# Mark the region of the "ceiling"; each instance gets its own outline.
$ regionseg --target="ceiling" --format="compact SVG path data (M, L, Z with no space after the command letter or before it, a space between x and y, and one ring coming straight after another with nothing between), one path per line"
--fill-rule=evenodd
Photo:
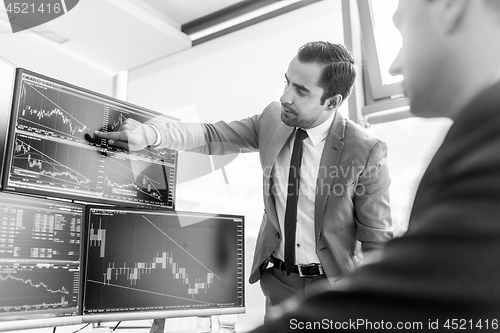
M65 14L40 26L29 29L31 35L35 32L42 38L47 38L54 43L54 48L94 64L110 73L117 73L123 70L128 70L181 51L195 45L185 28L192 28L193 23L199 27L207 24L206 18L211 18L210 23L228 19L228 15L220 15L214 20L212 15L245 5L244 13L253 10L250 6L265 7L271 5L304 2L309 1L286 0L99 0L80 0L76 6ZM0 19L3 19L4 26L9 27L5 9L0 4ZM232 10L230 16L240 15L241 10ZM15 36L22 42L21 36ZM203 20L202 25L197 23Z
M236 4L237 3L242 2L242 0L143 0L141 1L164 15L171 18L182 25L190 22L223 9Z

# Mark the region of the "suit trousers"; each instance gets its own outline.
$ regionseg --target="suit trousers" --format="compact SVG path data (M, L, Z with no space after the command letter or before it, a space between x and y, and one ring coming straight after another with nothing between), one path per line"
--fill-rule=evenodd
M328 283L328 280L325 275L313 277L300 277L298 273L292 273L287 276L285 270L276 266L268 268L262 272L260 282L261 288L266 298L266 309L265 320L267 319L271 308L277 305L291 296L298 295L302 297L306 296L324 284Z

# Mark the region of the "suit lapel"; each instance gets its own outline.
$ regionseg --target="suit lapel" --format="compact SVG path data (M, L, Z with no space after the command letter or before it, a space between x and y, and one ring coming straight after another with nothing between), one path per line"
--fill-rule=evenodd
M269 149L266 153L263 164L264 168L272 168L274 164L279 153L288 140L292 134L295 128L290 127L283 123L281 123L277 128L271 140L269 145Z
M337 169L344 144L342 141L345 135L345 129L346 121L339 111L337 111L333 122L328 133L321 158L316 187L317 188L315 202L315 231L316 239L318 239L323 221L324 212L329 191L324 189L330 189L335 175L336 174L331 168Z
M268 215L270 220L278 231L280 229L275 206L274 197L270 192L272 184L271 176L277 156L289 139L295 128L290 127L283 123L281 123L276 130L270 142L268 151L266 152L263 163L264 177L264 183L265 197L268 202L266 206L270 209L266 212Z

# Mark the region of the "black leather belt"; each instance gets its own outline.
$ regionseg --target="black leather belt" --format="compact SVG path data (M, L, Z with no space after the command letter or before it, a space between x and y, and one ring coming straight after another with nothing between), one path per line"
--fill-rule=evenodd
M293 273L299 274L300 277L308 277L308 278L325 275L323 268L321 264L307 264L305 265L295 265L292 270L292 274ZM285 270L285 263L281 260L271 256L271 261L274 266L278 268L284 272Z

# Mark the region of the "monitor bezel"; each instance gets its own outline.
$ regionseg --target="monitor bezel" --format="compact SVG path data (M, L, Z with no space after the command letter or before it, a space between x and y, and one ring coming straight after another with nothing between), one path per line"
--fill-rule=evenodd
M78 315L76 316L55 317L49 318L43 318L43 317L28 319L14 319L6 321L0 321L0 331L18 330L25 329L31 329L51 327L64 326L83 324L83 315Z
M103 209L116 211L145 212L149 214L163 214L168 215L177 214L194 215L198 217L224 218L231 219L241 219L242 227L242 232L241 236L242 242L242 262L241 266L242 274L242 302L241 306L220 307L213 307L190 309L165 309L146 311L147 310L127 311L114 311L99 313L85 313L85 300L86 294L85 285L83 286L82 309L83 323L90 323L108 321L123 321L162 318L175 318L201 316L206 316L232 314L241 314L246 313L245 278L245 247L244 243L245 237L245 219L244 215L217 213L212 213L168 210L154 210L142 209L134 207L107 207L92 205L87 205L85 229L86 227L86 237L89 237L91 209ZM85 272L85 282L87 278L86 273L88 252L87 251L89 238L85 244L85 252L83 269Z
M6 162L6 155L10 123L13 100L13 93L16 80L16 66L0 57L0 88L2 93L0 96L0 191L3 187L4 166Z
M7 139L5 144L4 161L3 169L5 169L2 181L0 187L7 192L24 194L52 198L68 199L80 203L114 205L128 207L132 207L154 209L164 209L175 210L178 157L178 151L171 150L175 153L174 170L174 176L171 183L164 164L163 169L165 176L165 182L172 192L172 201L170 206L165 201L163 204L157 203L148 203L137 201L132 201L121 199L114 199L97 193L89 192L88 195L80 195L70 191L63 191L60 187L47 189L35 188L28 186L15 186L10 183L10 175L13 163L14 149L14 144L16 129L16 120L18 116L19 100L16 96L19 96L23 74L29 75L78 91L82 93L125 109L134 111L144 116L165 119L165 121L177 122L179 119L160 112L149 109L109 96L54 78L23 68L16 68L15 79L11 100L11 105L7 131L6 133ZM111 149L103 148L104 151L111 154L115 154L134 157L135 153L117 149Z

